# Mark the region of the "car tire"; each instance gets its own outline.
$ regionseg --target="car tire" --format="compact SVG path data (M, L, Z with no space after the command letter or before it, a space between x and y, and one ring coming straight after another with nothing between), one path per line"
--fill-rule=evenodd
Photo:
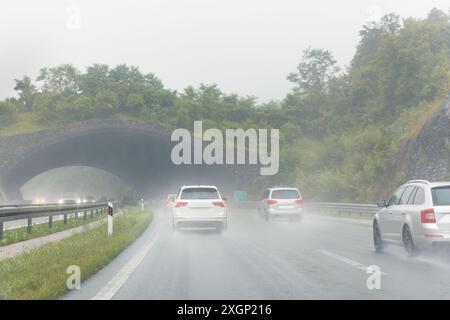
M264 218L267 223L270 219L270 215L269 212L265 211Z
M380 252L384 249L386 248L386 244L382 239L378 224L376 221L374 221L373 226L373 239L375 252Z
M410 256L411 257L417 255L418 251L417 248L414 243L410 229L408 225L406 225L403 227L402 234L402 241L404 245L404 247L409 257Z

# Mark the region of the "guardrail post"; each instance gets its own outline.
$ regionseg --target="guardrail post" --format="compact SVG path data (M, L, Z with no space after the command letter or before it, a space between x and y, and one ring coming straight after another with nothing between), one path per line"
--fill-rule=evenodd
M92 208L90 212L91 217L92 219L94 215L94 211Z
M78 211L76 211L75 213L75 217L77 220L78 216Z
M67 213L64 213L64 225L67 225Z
M50 215L49 218L48 225L50 229L52 229L53 223L53 216Z
M0 222L0 240L4 239L3 238L3 222Z
M30 216L27 220L27 229L28 233L31 233L32 229L32 219Z
M83 219L86 219L87 215L87 211L84 211L83 215Z

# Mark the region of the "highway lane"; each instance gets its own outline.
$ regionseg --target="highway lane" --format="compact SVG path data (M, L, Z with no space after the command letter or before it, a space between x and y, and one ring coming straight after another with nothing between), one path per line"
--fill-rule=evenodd
M257 216L255 211L231 209L229 213L229 228L222 233L206 230L192 230L172 231L170 216L159 211L151 226L140 238L100 272L82 284L82 290L71 291L64 299L88 299L109 297L115 299L419 299L450 299L450 261L446 255L434 253L409 259L401 247L389 247L385 253L378 254L373 251L370 224L355 223L306 214L301 221L274 221L266 222ZM366 271L368 265L378 265L381 269L381 290L368 290L366 283L369 275Z

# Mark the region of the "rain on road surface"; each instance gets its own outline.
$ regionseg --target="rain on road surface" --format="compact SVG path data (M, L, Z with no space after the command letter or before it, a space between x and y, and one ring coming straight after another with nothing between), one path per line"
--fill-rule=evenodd
M390 246L384 253L375 254L372 244L372 234L370 222L353 222L306 214L301 221L287 221L283 220L266 222L257 215L255 210L229 209L228 229L221 233L210 230L172 230L170 213L157 211L153 223L136 241L107 266L82 284L82 288L69 293L64 299L200 299L424 299L450 299L450 258L435 254L424 255L414 258L408 258L401 247ZM368 290L366 282L369 275L366 270L371 264L381 267L381 289Z

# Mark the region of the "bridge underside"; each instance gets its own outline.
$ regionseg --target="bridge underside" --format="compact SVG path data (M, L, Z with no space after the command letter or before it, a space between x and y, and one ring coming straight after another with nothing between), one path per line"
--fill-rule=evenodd
M107 171L117 176L143 196L176 191L179 186L185 184L214 184L228 193L235 188L244 189L248 186L254 176L255 169L247 166L201 165L185 165L177 166L172 163L170 156L172 145L168 135L142 130L135 130L128 128L112 127L89 132L76 134L56 142L49 143L24 157L5 173L2 174L1 190L8 201L22 199L20 189L27 181L43 172L56 168L71 166L89 166Z

